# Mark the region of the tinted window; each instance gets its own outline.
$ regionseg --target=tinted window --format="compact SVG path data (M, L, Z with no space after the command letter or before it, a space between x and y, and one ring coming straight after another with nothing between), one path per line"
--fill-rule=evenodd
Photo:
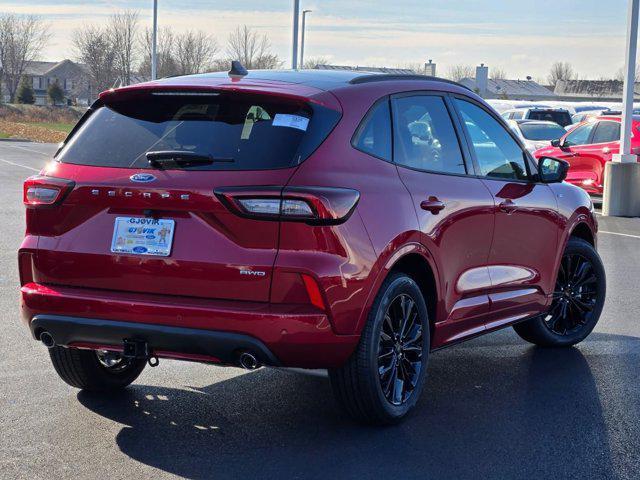
M519 111L517 112L513 112L511 118L514 119L523 119L524 115L524 111Z
M527 172L523 150L503 126L487 112L481 108L467 101L456 99L457 104L473 145L479 166L481 175L491 177L506 179L527 179Z
M589 139L592 130L595 124L591 123L575 128L572 132L568 134L564 141L564 146L570 146L583 145L587 143Z
M383 159L391 161L391 140L392 136L391 129L391 118L388 101L384 100L377 104L365 119L356 136L354 143L355 147L364 152Z
M607 143L620 140L620 132L621 124L617 122L602 121L598 123L593 136L591 143Z
M436 96L414 96L394 99L394 161L402 165L418 169L438 172L462 174L466 173L465 165L457 136L443 98Z
M556 123L563 127L571 124L572 120L570 114L567 112L556 111L550 110L549 111L543 110L531 110L528 115L528 119L537 120L551 121Z
M531 123L520 123L520 129L524 138L534 141L542 141L558 139L567 133L566 130L557 124Z
M339 118L339 113L322 107L252 95L222 94L213 96L154 95L98 108L86 121L58 155L60 162L97 166L136 168L149 168L145 153L152 151L170 151L187 152L212 158L214 163L182 167L197 170L255 170L281 168L295 165L311 154L329 133ZM178 168L174 165L166 168Z

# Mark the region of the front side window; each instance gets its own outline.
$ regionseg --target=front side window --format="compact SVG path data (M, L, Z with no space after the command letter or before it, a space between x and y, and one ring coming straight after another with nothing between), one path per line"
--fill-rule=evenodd
M394 161L401 165L422 170L442 173L465 174L466 170L464 160L456 133L451 119L442 97L425 95L401 97L393 100L394 122Z
M597 144L600 143L608 143L620 140L620 131L621 125L619 122L603 121L598 123L597 127L595 129L592 141L591 143Z
M472 103L464 100L457 99L455 100L472 143L481 175L494 178L524 180L528 179L525 156L523 150L503 126L486 111Z
M391 144L392 140L391 123L391 117L388 100L384 99L373 107L373 110L369 113L360 127L353 142L354 147L364 152L379 158L391 161Z
M583 145L588 143L591 133L595 125L594 123L590 123L585 125L578 127L565 137L564 143L563 145L567 147Z

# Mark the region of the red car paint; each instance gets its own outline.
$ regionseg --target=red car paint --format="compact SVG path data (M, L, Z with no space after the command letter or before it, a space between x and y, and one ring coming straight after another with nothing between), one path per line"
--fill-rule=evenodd
M376 158L351 146L352 137L372 106L384 97L409 92L435 92L447 98L467 98L491 112L477 95L453 83L415 79L390 79L351 84L348 78L328 72L278 72L272 75L253 72L241 79L207 75L164 80L102 93L101 102L132 102L155 91L229 92L311 103L339 113L340 119L325 140L298 166L270 170L230 171L149 170L78 165L54 160L40 175L70 181L54 206L27 204L27 232L19 253L23 320L29 326L36 315L55 315L244 334L264 344L282 366L324 368L342 365L355 348L378 289L391 270L401 268L417 277L425 292L432 325L432 350L508 325L544 311L550 300L561 253L570 235L577 232L594 243L597 226L587 194L570 185L490 179L475 175L450 175L416 170ZM110 245L115 216L143 217L150 216L176 220L173 248L168 258L111 253ZM243 214L238 198L275 196L305 199L320 218L315 222L266 219ZM154 352L159 356L216 362L220 359L214 350L205 356L187 350ZM131 174L151 172L157 179L151 183L132 183ZM79 348L106 348L102 345L79 341L67 346ZM47 180L36 179L25 187Z
M598 134L598 130L602 131L603 125L614 123L619 125L622 119L619 115L604 115L579 124L560 139L561 146L551 146L542 148L533 153L536 158L547 156L563 159L571 164L566 181L582 188L591 194L602 195L604 186L604 169L606 162L611 161L614 154L618 154L620 150L619 133L619 127L616 135L614 130L611 135L602 136ZM585 143L576 145L564 144L567 138L580 128L591 128L592 130ZM632 123L632 134L631 143L632 153L640 154L640 120L635 117Z

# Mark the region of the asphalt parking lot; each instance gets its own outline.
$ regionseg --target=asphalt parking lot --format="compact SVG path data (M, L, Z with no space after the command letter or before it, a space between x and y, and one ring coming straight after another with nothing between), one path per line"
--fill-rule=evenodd
M638 478L640 469L640 283L640 219L600 218L599 247L608 275L608 295L602 318L595 332L577 348L562 350L537 349L519 339L511 328L434 354L430 359L427 387L415 413L402 425L381 429L359 427L337 410L327 378L319 374L263 369L248 374L241 370L162 360L159 368L147 368L132 387L112 398L80 393L63 383L52 370L45 348L32 340L19 320L16 251L24 234L21 180L38 171L56 148L52 145L0 141L0 288L0 478L174 478L385 478Z

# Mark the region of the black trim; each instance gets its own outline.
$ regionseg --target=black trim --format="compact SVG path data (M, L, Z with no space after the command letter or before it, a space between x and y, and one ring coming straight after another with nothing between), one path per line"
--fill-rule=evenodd
M415 74L403 75L405 74L373 74L369 75L364 75L351 79L348 83L353 85L383 81L393 81L402 80L417 81L428 81L439 82L457 86L469 91L473 91L471 89L457 82L439 77Z
M351 146L358 151L370 156L384 161L389 163L393 163L393 150L394 146L393 133L393 117L391 111L392 110L390 100L390 96L387 95L375 101L373 105L368 110L360 122L351 139ZM376 112L378 107L386 101L389 115L389 122L390 132L389 130L391 149L391 155L388 159L361 149L357 145L363 132L368 125L368 123L371 118Z
M32 333L36 340L43 331L49 332L53 337L55 344L63 347L73 343L84 343L106 345L123 346L125 340L146 341L151 351L166 351L179 353L214 356L227 364L236 364L240 351L247 350L254 354L263 365L280 366L280 362L276 357L260 340L244 334L198 329L161 325L63 316L42 314L34 317L29 325Z

